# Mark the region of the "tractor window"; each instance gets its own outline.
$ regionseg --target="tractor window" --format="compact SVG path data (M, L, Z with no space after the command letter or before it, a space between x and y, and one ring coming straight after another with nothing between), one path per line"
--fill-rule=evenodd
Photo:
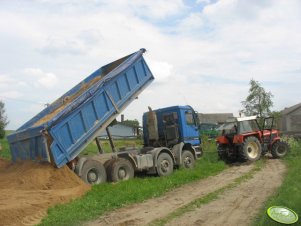
M237 127L236 122L228 122L224 124L218 128L217 129L220 135L227 135L236 134L237 132Z
M260 130L259 129L257 124L256 121L252 120L248 121L241 121L239 124L239 133L246 133L256 131Z
M194 125L194 123L195 125L193 116L192 112L186 111L185 113L186 123L189 125Z

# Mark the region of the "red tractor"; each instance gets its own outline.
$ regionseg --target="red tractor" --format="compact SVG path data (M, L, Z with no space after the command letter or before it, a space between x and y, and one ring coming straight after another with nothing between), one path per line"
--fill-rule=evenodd
M221 159L230 162L237 160L250 161L255 161L259 159L263 155L270 152L274 158L280 158L285 156L289 150L289 146L287 142L281 141L280 135L278 130L273 129L274 117L265 118L259 121L256 116L249 116L251 117L234 118L228 121L219 128L220 134L217 138L218 150L218 154ZM260 126L261 123L264 126Z

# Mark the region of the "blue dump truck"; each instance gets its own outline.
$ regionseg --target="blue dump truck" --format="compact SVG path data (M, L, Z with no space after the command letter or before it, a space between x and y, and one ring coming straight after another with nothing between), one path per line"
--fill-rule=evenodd
M58 168L66 165L87 183L98 184L108 180L115 182L132 178L135 172L144 171L150 174L157 174L161 176L169 175L175 167L182 165L188 169L193 166L197 157L200 153L200 141L197 137L198 133L196 115L191 107L174 107L152 111L144 114L144 138L145 146L141 149L122 149L116 152L108 127L116 118L154 79L152 74L143 57L144 49L140 50L104 66L100 68L59 98L22 126L14 133L8 136L9 144L13 162L28 160L43 162L49 162ZM113 153L103 153L98 137L105 129L108 133ZM81 156L80 154L89 143L95 139L100 154L90 156Z

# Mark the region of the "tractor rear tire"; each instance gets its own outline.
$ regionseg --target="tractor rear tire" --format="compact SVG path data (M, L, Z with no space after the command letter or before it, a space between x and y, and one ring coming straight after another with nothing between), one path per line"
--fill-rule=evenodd
M157 159L157 172L159 176L167 176L171 174L172 174L174 165L172 157L168 154L163 152L164 153L159 154L158 158Z
M194 167L195 165L195 160L194 156L191 151L187 150L184 150L182 154L182 166L185 168L189 169Z
M98 184L103 183L107 181L107 176L105 168L101 162L94 160L87 160L84 164L81 173L81 179L88 184Z
M281 141L277 141L277 142L273 144L272 148L271 153L274 158L281 158L283 157L288 153L289 149L289 144L287 142Z
M222 145L219 144L217 147L217 149L219 160L220 160L227 162L228 160L228 155L226 151L222 146Z
M259 141L256 137L252 136L246 138L240 150L240 154L242 158L242 160L247 161L256 161L259 159L260 159L262 153L262 149L261 145Z

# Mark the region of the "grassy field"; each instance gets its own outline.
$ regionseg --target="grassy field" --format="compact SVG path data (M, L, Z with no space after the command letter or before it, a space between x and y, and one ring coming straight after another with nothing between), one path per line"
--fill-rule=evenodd
M278 190L265 204L264 208L262 209L261 213L255 220L253 224L255 226L263 226L267 225L272 226L283 225L272 220L266 213L267 209L272 206L284 206L289 208L295 211L299 216L299 221L291 225L301 225L300 221L301 213L301 192L300 194L301 188L301 142L291 139L289 141L291 148L291 150L289 154L284 160L287 165L288 170L282 185Z
M175 171L171 176L167 177L148 176L135 178L131 180L114 184L108 183L93 186L91 191L81 198L64 205L60 205L50 209L48 216L44 219L40 225L80 225L80 222L98 217L108 211L128 204L141 202L144 200L162 195L171 189L193 181L201 179L218 173L227 167L223 162L218 161L214 143L207 143L206 146L208 152L204 154L204 157L197 161L196 168L189 170L181 169Z
M140 139L129 139L125 140L121 139L116 139L115 138L114 143L118 150L118 148L127 147L134 147L139 148L143 146L143 141ZM98 153L98 149L95 141L93 141L87 146L81 154L82 155L89 155ZM112 151L111 148L109 141L110 140L101 140L101 145L105 152L107 153Z
M8 159L9 161L11 158L11 156L9 150L9 146L8 142L6 138L2 139L0 139L0 143L2 147L2 151L0 151L0 158ZM6 131L6 135L10 134L12 132L10 131Z

